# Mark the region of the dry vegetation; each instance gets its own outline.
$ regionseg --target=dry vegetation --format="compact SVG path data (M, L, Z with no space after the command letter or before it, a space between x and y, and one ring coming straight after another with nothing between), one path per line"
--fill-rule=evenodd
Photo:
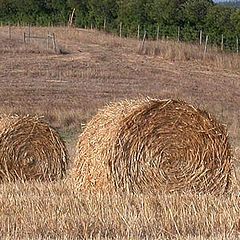
M225 127L217 122L211 115L184 102L170 99L163 100L155 99L142 99L133 101L121 101L101 109L98 113L87 125L79 140L77 147L77 155L71 172L81 189L91 189L109 191L114 187L119 191L125 192L151 192L160 191L164 193L178 191L204 193L224 193L230 189L232 172L231 151Z
M218 47L207 46L206 53L204 45L192 44L181 42L177 43L173 41L158 41L160 42L152 41L148 41L142 48L142 44L140 44L139 53L141 54L153 56L159 56L166 59L173 61L191 61L198 62L204 65L214 67L225 69L238 70L240 69L239 54L227 52L223 53Z
M57 132L41 119L37 117L23 116L6 116L2 115L0 119L0 160L1 158L0 167L0 182L13 181L21 179L30 180L44 180L49 181L62 179L65 176L69 160L66 147L64 143Z
M67 142L72 159L77 137L84 125L100 107L111 101L146 96L157 98L179 98L207 110L223 122L227 124L235 158L240 158L240 89L239 56L210 52L204 60L199 47L164 41L159 42L156 50L155 43L148 42L144 51L139 54L139 42L132 39L122 39L95 31L61 28L31 28L34 35L43 35L50 31L56 34L57 42L62 54L56 54L51 50L46 50L46 43L34 41L29 45L23 45L23 33L28 28L18 27L12 28L12 40L8 40L8 27L0 27L0 113L11 113L43 115L48 122L58 129ZM64 181L50 184L39 183L0 184L0 237L7 239L103 239L174 239L235 239L240 237L240 201L237 188L234 194L221 196L190 194L180 195L175 194L122 196L107 194L95 194L77 191L73 183ZM239 163L235 162L238 174Z
M240 204L239 197L233 196L229 196L215 197L211 195L179 195L175 194L165 195L132 195L124 196L104 194L93 194L77 192L74 185L67 185L63 183L54 184L54 185L36 183L28 184L6 184L0 186L1 197L0 198L0 211L1 215L0 228L0 238L15 239L131 239L224 239L238 239L240 230L239 219Z

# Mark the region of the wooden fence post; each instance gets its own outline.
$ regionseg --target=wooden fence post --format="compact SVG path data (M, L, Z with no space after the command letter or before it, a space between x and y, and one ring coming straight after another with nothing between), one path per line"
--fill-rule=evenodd
M180 39L180 27L178 27L178 33L177 40L179 43Z
M28 28L28 32L29 42L30 44L31 31L31 25L29 23Z
M68 25L70 28L73 24L73 22L74 14L76 9L74 8L70 16L69 17Z
M23 38L24 43L26 43L26 35L24 31Z
M137 40L138 39L139 41L140 37L140 25L138 25Z
M104 31L106 31L106 16L104 19Z
M50 35L48 31L47 36L47 51L49 48L49 37Z
M122 22L120 22L120 26L119 35L121 39L122 36Z
M158 24L157 29L157 35L156 40L159 41L159 36L160 26Z
M208 38L208 34L206 37L204 51L204 58L205 58L207 50Z
M239 46L238 37L236 38L237 50L237 54L238 52Z
M10 23L9 26L8 30L9 34L9 39L12 39L12 28Z
M202 30L200 30L199 39L199 44L202 45L202 34L203 34Z
M221 51L225 50L224 49L224 35L222 33L221 38Z
M57 53L56 40L55 35L53 32L52 34L53 48L55 52L56 53Z
M140 48L140 53L143 49L145 44L146 36L146 30L144 30L144 34L142 42Z

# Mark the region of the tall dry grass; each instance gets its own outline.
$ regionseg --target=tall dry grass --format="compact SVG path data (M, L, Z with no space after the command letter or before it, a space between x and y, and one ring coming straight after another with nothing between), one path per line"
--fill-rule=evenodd
M65 183L49 184L36 183L22 184L20 183L15 185L7 184L0 186L0 237L6 239L238 239L240 236L240 220L239 216L240 208L240 198L232 195L216 197L209 195L179 195L175 194L167 195L134 195L122 196L98 193L94 195L87 193L76 192L74 184L65 185Z
M233 53L221 52L219 48L211 46L208 46L205 54L205 45L200 45L181 42L161 40L157 42L155 41L147 41L143 46L142 42L139 47L139 53L144 55L157 56L173 61L198 61L205 65L212 66L219 68L238 70L240 69L240 57L237 53Z

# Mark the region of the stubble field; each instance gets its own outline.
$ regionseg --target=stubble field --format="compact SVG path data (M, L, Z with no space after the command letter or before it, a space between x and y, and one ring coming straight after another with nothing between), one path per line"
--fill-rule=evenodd
M97 111L107 103L118 100L145 97L182 99L208 111L228 127L238 175L239 164L237 160L240 156L240 57L230 54L219 54L216 49L211 49L203 59L203 47L164 41L146 43L143 51L139 52L139 41L132 39L123 39L93 30L60 28L31 28L31 34L37 36L46 36L48 32L55 32L59 54L54 53L50 43L48 50L46 40L31 40L30 44L23 44L23 32L29 32L27 27L12 27L11 40L8 35L8 27L0 27L0 113L43 115L48 122L59 131L67 143L71 158L73 160L76 142L85 125ZM186 194L156 195L121 196L108 194L95 194L77 191L73 183L65 180L55 183L30 183L4 184L0 185L0 237L10 239L123 239L235 239L240 237L240 201L237 189L233 195L220 196Z

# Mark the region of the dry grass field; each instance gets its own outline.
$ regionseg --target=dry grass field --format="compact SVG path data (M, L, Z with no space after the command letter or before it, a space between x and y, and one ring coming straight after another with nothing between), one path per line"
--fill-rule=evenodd
M110 102L122 99L144 97L181 99L207 110L227 125L238 174L240 153L240 56L219 53L216 49L211 49L203 57L203 47L167 41L147 42L143 49L139 52L139 41L132 39L123 39L93 30L60 28L31 28L32 35L46 36L47 32L55 32L59 54L54 53L53 49L46 49L46 40L31 40L30 44L23 44L23 33L28 31L27 27L12 27L12 39L8 39L8 27L0 27L0 113L43 115L48 122L59 131L67 143L70 154L73 160L77 136L83 129L85 124L101 107ZM234 194L222 196L188 194L150 195L133 195L125 196L77 191L73 183L66 180L55 183L8 183L0 185L0 238L5 239L194 239L240 239L240 198L237 188Z

